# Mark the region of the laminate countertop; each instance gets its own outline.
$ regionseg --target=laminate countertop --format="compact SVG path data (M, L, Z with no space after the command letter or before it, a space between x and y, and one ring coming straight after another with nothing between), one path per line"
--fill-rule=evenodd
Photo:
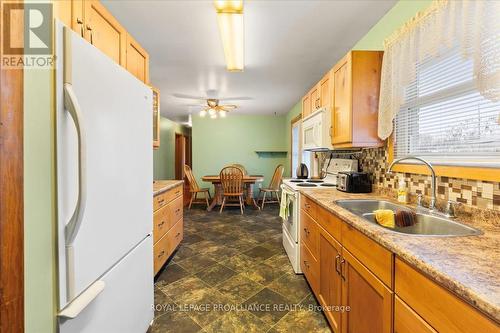
M300 192L338 217L429 276L435 281L448 289L479 310L500 323L500 214L492 211L484 211L467 216L459 215L458 221L462 223L476 228L482 231L482 235L457 237L430 236L398 234L363 219L336 204L334 200L345 199L381 199L396 202L392 199L379 194L358 194L346 193L332 189L307 189Z
M182 184L183 184L183 180L157 180L153 182L153 195L155 196L169 190Z

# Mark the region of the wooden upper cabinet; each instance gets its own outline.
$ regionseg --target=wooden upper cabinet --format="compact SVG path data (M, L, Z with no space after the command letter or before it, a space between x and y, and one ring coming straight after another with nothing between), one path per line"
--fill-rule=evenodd
M149 56L147 52L127 33L126 44L126 69L140 80L145 83L149 83Z
M333 67L333 98L332 121L333 126L332 141L333 146L337 148L368 147L382 146L382 142L378 137L377 133L378 111L378 104L380 85L380 76L383 51L351 51Z
M320 227L319 243L320 281L319 294L318 298L321 305L325 307L325 315L334 332L340 332L341 318L341 313L338 309L342 304L341 292L342 282L340 267L341 257L341 245L327 232Z
M320 108L320 91L318 83L317 85L313 87L310 91L311 107L311 113Z
M311 112L311 102L310 95L308 94L302 98L302 118L304 118L308 116Z
M126 50L125 46L126 40L126 31L102 4L96 0L84 0L85 38L104 53L114 60L118 64L125 66L125 54Z
M393 294L391 290L387 287L349 252L343 248L342 255L344 259L342 263L342 305L349 306L351 311L342 312L341 326L343 333L362 333L366 332L379 333L392 333L392 314Z
M319 102L320 107L327 107L331 105L331 96L332 96L331 92L330 79L331 74L329 71L321 80L319 84L320 101Z

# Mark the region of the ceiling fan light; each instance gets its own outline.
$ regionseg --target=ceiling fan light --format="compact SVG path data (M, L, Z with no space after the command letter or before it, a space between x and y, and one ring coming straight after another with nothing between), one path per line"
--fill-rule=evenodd
M242 13L243 9L243 0L215 0L214 3L217 13Z
M217 118L217 114L215 113L213 114L211 114L210 117L212 119L216 119Z
M227 111L225 110L221 110L219 111L219 115L221 118L225 118L227 115Z
M199 114L201 118L202 117L205 117L207 115L207 111L205 110L201 110Z
M212 116L216 115L216 110L212 108L211 107L208 111L208 114L213 118Z
M244 26L243 13L226 13L222 12L217 14L217 18L224 51L227 69L228 71L239 72L243 71L244 67Z

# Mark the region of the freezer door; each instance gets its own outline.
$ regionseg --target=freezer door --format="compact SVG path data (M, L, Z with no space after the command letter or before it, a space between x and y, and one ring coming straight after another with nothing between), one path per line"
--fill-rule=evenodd
M146 332L154 316L153 305L153 271L151 266L144 268L144 262L152 262L152 237L149 236L99 280L104 286L103 291L84 308L72 319L59 317L59 333L96 333L100 332L115 333L139 333ZM79 297L86 297L84 293Z
M57 144L58 236L60 309L81 293L105 273L152 231L152 125L151 121L152 103L151 89L86 41L68 29L69 38L64 38L63 27L59 23L56 28L57 66L56 70L57 102L56 114L57 132ZM133 270L150 270L152 265L152 260L139 262ZM80 210L75 223L74 213L77 206Z

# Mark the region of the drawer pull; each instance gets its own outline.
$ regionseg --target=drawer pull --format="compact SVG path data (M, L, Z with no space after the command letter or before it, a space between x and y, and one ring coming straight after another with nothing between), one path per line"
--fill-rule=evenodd
M175 193L177 196L180 192L180 190L177 190Z
M158 254L157 258L160 258L164 255L165 251L163 250Z
M345 262L346 262L344 258L342 258L340 262L340 273L341 277L344 281L346 280L345 275Z
M305 208L310 209L310 204L307 204L306 202L305 207Z
M341 275L340 266L339 268L340 264L340 255L336 255L335 260L335 269L338 274Z
M157 227L162 227L165 223L165 221L163 221L157 225L159 226Z
M175 211L176 214L180 212L180 208L177 208Z
M175 238L179 237L181 233L179 232L178 232L175 237Z
M309 266L308 261L304 260L303 262L307 269L309 269Z
M310 234L310 231L305 227L303 228L307 236L308 235Z
M165 199L163 197L162 199L158 199L158 203L160 204L164 203Z

